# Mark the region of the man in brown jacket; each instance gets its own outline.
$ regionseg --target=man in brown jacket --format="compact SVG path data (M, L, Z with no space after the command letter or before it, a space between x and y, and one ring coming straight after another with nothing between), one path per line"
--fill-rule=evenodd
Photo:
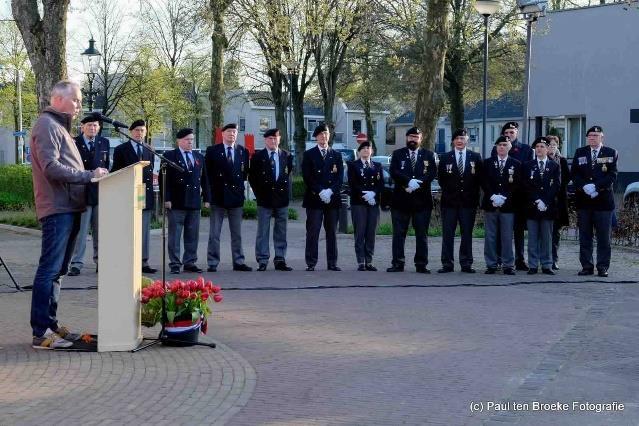
M85 171L81 157L76 145L69 133L72 120L80 113L82 97L79 85L70 81L59 81L51 90L50 106L44 109L34 125L31 134L32 168L36 212L42 228L42 243L41 254L33 285L31 311L31 324L33 331L33 347L37 349L69 348L80 336L57 324L56 312L60 291L60 279L67 271L80 223L81 214L85 209L85 186L92 178L106 175L108 171L102 168L97 168L93 171Z

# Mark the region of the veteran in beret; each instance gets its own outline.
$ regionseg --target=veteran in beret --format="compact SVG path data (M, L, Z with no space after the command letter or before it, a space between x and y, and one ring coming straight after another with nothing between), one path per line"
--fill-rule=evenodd
M154 159L151 147L144 143L147 133L146 121L139 119L134 121L129 127L129 131L132 141L120 145L115 148L113 156L113 163L111 173L141 161L147 161L151 164L143 168L143 174L142 178L146 188L145 201L146 205L142 213L142 272L152 274L158 270L149 266L149 243L151 220L155 205L155 201L153 185L153 179Z
M525 195L522 190L515 190L513 195L515 208L514 213L514 231L513 229L515 252L515 265L517 270L524 271L528 271L528 266L525 259L525 236L526 224ZM512 146L508 154L511 157L519 161L522 165L534 159L535 155L531 146L518 140L519 122L509 121L502 128L501 135L509 137ZM491 157L496 156L496 148L492 149ZM497 247L500 243L500 239L497 240Z
M595 125L588 129L586 134L587 140L587 146L578 148L574 153L571 171L572 177L576 190L576 205L578 216L581 270L578 275L593 275L595 266L599 277L607 277L610 263L611 251L611 226L615 205L613 193L613 187L617 178L617 164L618 154L615 149L604 146L604 133L601 126ZM597 242L597 259L595 264L593 257L593 229Z
M208 272L216 272L220 261L220 236L225 214L228 218L229 228L231 236L231 246L233 270L245 272L252 271L251 267L245 264L245 257L243 252L241 232L243 209L245 198L245 183L247 179L249 166L249 153L246 148L236 143L238 132L238 127L236 123L228 123L222 127L222 135L223 143L207 147L205 155L206 172L209 182L211 195L210 200L211 207L210 226L207 254Z
M438 170L438 179L441 189L442 248L441 253L442 266L437 273L446 273L454 271L454 240L457 223L460 227L461 239L459 250L459 262L463 273L474 273L472 247L472 235L480 194L480 184L483 173L483 162L480 154L467 149L468 137L466 129L459 129L453 133L452 138L453 150L441 155Z
M431 184L436 175L437 169L435 153L421 146L423 134L419 127L412 127L406 131L406 146L394 151L391 158L390 173L395 183L392 199L392 206L391 213L393 230L392 249L392 265L386 272L404 272L405 258L405 241L410 223L415 228L416 247L414 262L417 273L431 273L427 267L428 261L428 242L427 235L433 207Z
M257 206L257 230L255 246L255 254L258 265L258 271L266 271L270 256L269 245L271 221L273 218L274 269L280 271L291 271L292 269L286 262L287 240L287 231L289 196L290 177L292 169L292 157L289 152L280 147L281 136L278 128L265 130L264 137L265 148L255 153L251 159L248 179L256 198Z
M181 267L184 272L201 273L202 269L197 266L197 253L199 238L199 229L202 206L209 209L209 191L204 158L199 152L193 151L194 139L193 128L183 128L176 133L177 148L164 154L167 159L181 166L184 171L179 171L172 167L166 167L166 184L164 205L167 210L168 222L168 249L170 273L179 275ZM182 258L180 258L182 234L183 238L184 252Z
M496 152L495 156L484 160L482 183L483 197L481 206L484 211L484 224L485 230L484 255L487 268L485 274L494 274L498 269L498 262L501 258L503 274L508 275L514 275L513 231L514 221L515 201L513 195L521 184L521 162L507 154L511 149L510 137L501 135L495 142ZM500 245L496 244L499 237Z
M350 196L351 213L354 232L355 251L358 265L358 271L378 271L373 264L373 260L377 227L380 213L379 209L381 193L383 189L383 169L381 163L371 161L372 149L371 143L367 141L361 141L357 149L359 158L346 164Z
M99 135L101 124L98 114L90 114L81 119L81 134L74 138L75 143L82 159L85 170L94 170L98 168L109 169L110 157L110 143L108 139ZM76 241L69 269L68 276L78 276L83 266L88 232L91 228L93 251L93 260L96 266L96 273L98 262L98 203L99 199L98 190L98 183L91 183L86 185L86 211L82 214L80 228Z
M329 145L330 133L328 126L322 123L314 129L313 136L317 142L316 146L304 152L302 164L303 179L305 184L305 190L303 206L306 210L306 246L305 251L306 271L314 271L318 258L318 244L320 231L323 223L326 239L327 269L333 271L342 271L337 265L338 250L336 237L338 216L341 203L340 191L343 181L343 160L340 152L331 149Z
M560 165L548 157L548 150L549 140L545 137L538 137L534 141L532 146L535 152L535 159L524 164L522 171L522 179L527 198L526 204L528 237L528 274L532 275L537 273L540 266L543 273L549 275L555 274L552 268L553 261L552 256L552 233L553 225L557 212L557 196L560 189Z

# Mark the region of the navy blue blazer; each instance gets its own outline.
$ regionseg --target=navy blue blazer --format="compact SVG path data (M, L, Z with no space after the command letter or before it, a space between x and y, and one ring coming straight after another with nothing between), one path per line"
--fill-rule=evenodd
M289 196L290 176L292 169L292 157L289 152L279 149L277 160L279 164L279 172L277 180L274 179L271 164L269 151L265 148L255 153L250 160L249 174L248 179L256 198L257 204L262 207L269 208L280 208L289 206Z
M394 151L391 157L390 172L392 178L395 184L393 193L392 202L393 209L397 209L405 211L415 211L433 209L433 203L431 189L431 183L436 176L437 171L437 167L434 155L432 151L423 148L417 149L417 156L414 171L411 165L410 156L410 150L406 147ZM419 188L411 193L405 191L411 178L423 181Z
M362 161L358 159L347 163L347 172L350 195L351 205L369 205L363 198L363 191L375 191L376 206L380 204L380 199L384 184L382 163L369 161L369 166L366 170Z
M190 172L179 148L176 149L165 153L165 157L169 160L178 164L184 169L184 173L179 171L170 166L166 167L166 180L165 201L171 202L171 208L177 210L199 210L202 206L202 200L209 203L209 190L204 158L200 153L192 151L193 168Z
M338 209L341 203L340 193L343 180L343 162L341 153L329 148L325 158L322 158L320 150L317 146L304 152L302 164L303 179L306 186L303 203L303 208L323 209L327 208ZM322 202L319 196L320 191L330 188L332 192L330 203L326 204Z
M514 158L508 156L502 171L499 170L499 162L498 157L492 157L484 160L483 169L483 176L481 180L481 184L483 195L481 206L483 210L492 212L498 210L505 213L513 213L515 209L515 200L513 194L520 189L521 183L521 163ZM494 207L490 198L494 194L506 196L506 200L502 207L498 208Z
M114 172L128 166L136 163L140 161L137 154L130 141L128 141L114 148L113 161L111 172ZM153 185L153 180L154 158L153 154L144 149L142 151L142 161L150 161L149 165L143 168L143 182L146 188L146 201L145 210L155 209L155 201Z
M528 162L523 165L522 172L522 181L526 194L526 215L528 219L541 220L555 220L557 213L557 198L560 188L560 166L554 160L547 158L545 162L545 169L542 174L536 159ZM547 210L543 212L539 211L535 202L537 199L541 199L547 206Z
M110 143L108 139L97 135L94 141L94 150L93 155L85 144L83 136L80 135L74 138L74 140L80 153L85 170L94 170L97 168L103 168L108 169L110 161ZM96 206L99 200L98 183L89 183L86 187L86 204L92 206Z
M599 211L609 211L615 209L615 205L613 193L613 187L617 177L617 164L618 154L616 150L610 147L602 146L598 153L596 164L592 168L591 148L588 146L577 148L574 154L571 171L572 177L576 190L576 205L577 209L589 209ZM583 186L591 183L595 185L598 195L593 199L583 191Z
M514 158L523 164L534 159L534 151L530 145L519 142L517 138L513 141L511 141L512 146L508 153L509 157L513 157ZM496 147L494 146L491 153L491 157L496 157Z
M244 183L247 179L249 166L249 153L247 149L236 143L234 150L234 160L232 166L228 161L226 155L226 146L222 143L207 147L205 155L206 172L210 189L211 196L210 201L213 205L224 208L235 208L243 206L245 198L245 188Z
M441 208L476 208L479 203L480 184L483 172L483 162L480 154L468 149L466 151L464 170L463 176L460 176L457 165L455 150L442 154L440 158L438 169L438 179L441 189Z

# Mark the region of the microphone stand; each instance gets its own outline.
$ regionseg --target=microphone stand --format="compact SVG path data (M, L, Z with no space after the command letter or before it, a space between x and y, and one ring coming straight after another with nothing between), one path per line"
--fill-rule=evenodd
M121 131L118 126L114 126L116 132L123 136L130 142L136 144L159 159L160 159L161 185L162 226L162 263L161 267L162 273L162 284L165 294L167 290L166 281L166 228L167 224L166 215L166 208L164 203L166 186L166 169L167 165L180 172L184 172L184 169L178 164L168 159L163 155L158 153L150 146L141 142L134 140L127 134ZM206 346L212 348L216 347L215 343L186 342L178 339L169 338L166 332L167 317L165 295L162 299L161 309L162 313L161 318L161 329L157 338L153 339L143 338L151 341L134 349L130 352L137 352L160 343L168 343L181 344L188 343L193 345Z

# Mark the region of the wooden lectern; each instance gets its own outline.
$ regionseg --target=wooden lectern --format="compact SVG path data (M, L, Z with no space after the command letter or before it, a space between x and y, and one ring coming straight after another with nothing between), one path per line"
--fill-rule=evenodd
M140 317L140 301L142 269L142 211L145 206L145 186L142 180L143 167L149 165L149 161L141 161L96 180L99 184L99 191L98 292L98 352L117 351L128 351L136 348L142 341Z

